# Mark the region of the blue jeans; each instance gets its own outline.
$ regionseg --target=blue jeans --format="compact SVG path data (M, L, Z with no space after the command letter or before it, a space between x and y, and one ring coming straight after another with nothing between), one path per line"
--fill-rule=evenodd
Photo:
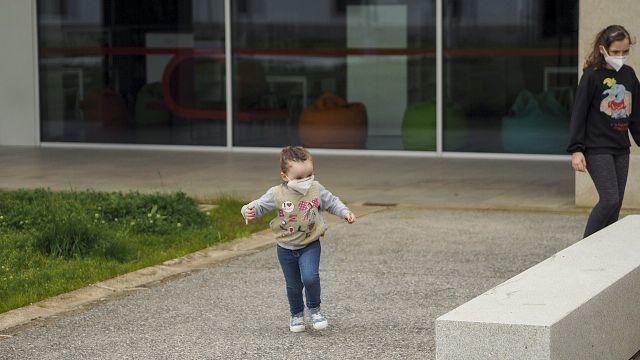
M306 294L307 306L310 310L319 307L321 302L321 292L319 272L319 266L321 251L320 241L318 240L299 250L290 250L277 246L277 252L279 261L285 278L287 295L292 316L304 311L304 303L302 290L304 289Z

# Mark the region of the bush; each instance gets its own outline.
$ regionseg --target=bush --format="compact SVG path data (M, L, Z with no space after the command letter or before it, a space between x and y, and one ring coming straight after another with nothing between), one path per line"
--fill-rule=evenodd
M90 224L87 220L73 214L66 214L57 217L57 219L46 225L42 231L36 234L34 242L35 247L45 254L56 257L60 256L65 257L69 257L87 255L98 247L100 243L104 243L105 235L102 230Z
M136 192L126 193L107 193L87 192L82 195L82 200L95 214L96 220L108 223L114 223L127 225L131 231L142 234L143 233L167 234L174 233L182 228L206 226L209 222L207 216L198 210L196 202L183 193L161 194L143 194Z
M53 222L62 214L71 213L78 215L85 215L97 223L121 227L127 225L129 231L137 233L147 233L168 234L175 233L184 228L205 226L210 223L210 219L198 209L195 201L182 193L160 194L143 194L136 192L124 193L120 192L104 193L92 191L78 192L53 192L49 190L40 189L36 190L21 190L13 192L0 192L0 228L15 230L26 230L43 229Z
M103 193L91 191L79 192L56 192L40 189L35 191L23 190L14 192L0 193L0 229L25 231L33 234L35 248L44 254L55 257L102 256L125 261L139 256L128 249L126 239L133 234L141 234L176 235L190 228L205 228L211 224L210 219L198 209L196 202L182 193L162 194L120 193Z
M131 260L133 256L130 252L125 241L112 231L81 214L71 213L62 214L49 223L40 231L34 235L34 247L44 254L53 257L61 257L70 258L84 256L91 256L111 258L120 261L126 261Z

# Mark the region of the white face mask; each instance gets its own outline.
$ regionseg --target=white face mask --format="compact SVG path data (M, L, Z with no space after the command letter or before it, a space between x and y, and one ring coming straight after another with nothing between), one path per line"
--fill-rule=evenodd
M310 175L312 176L302 179L288 180L287 186L291 189L296 191L304 195L306 195L314 180L314 175Z
M601 49L603 52L605 59L606 62L617 71L619 71L627 60L628 56L610 56L606 50L602 46Z

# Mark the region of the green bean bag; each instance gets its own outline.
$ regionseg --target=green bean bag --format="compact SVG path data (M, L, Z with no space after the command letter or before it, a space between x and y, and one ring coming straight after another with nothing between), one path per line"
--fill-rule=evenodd
M421 103L413 104L406 109L402 126L402 139L405 150L424 151L435 151L437 142L436 125L436 105L435 101L431 101ZM462 149L466 143L468 135L468 131L465 124L465 116L462 107L451 105L446 108L445 115L444 148L448 151L454 151Z
M160 83L151 83L143 86L139 91L136 97L135 112L135 122L137 127L155 127L166 126L170 121L170 114L164 107L162 89Z

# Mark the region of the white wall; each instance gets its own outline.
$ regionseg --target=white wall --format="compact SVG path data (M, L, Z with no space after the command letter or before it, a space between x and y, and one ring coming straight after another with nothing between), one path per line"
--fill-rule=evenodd
M35 1L29 0L0 0L0 23L3 29L0 34L0 145L37 145L37 106L36 73L35 68L36 54L34 49L36 38L34 27L34 11Z

